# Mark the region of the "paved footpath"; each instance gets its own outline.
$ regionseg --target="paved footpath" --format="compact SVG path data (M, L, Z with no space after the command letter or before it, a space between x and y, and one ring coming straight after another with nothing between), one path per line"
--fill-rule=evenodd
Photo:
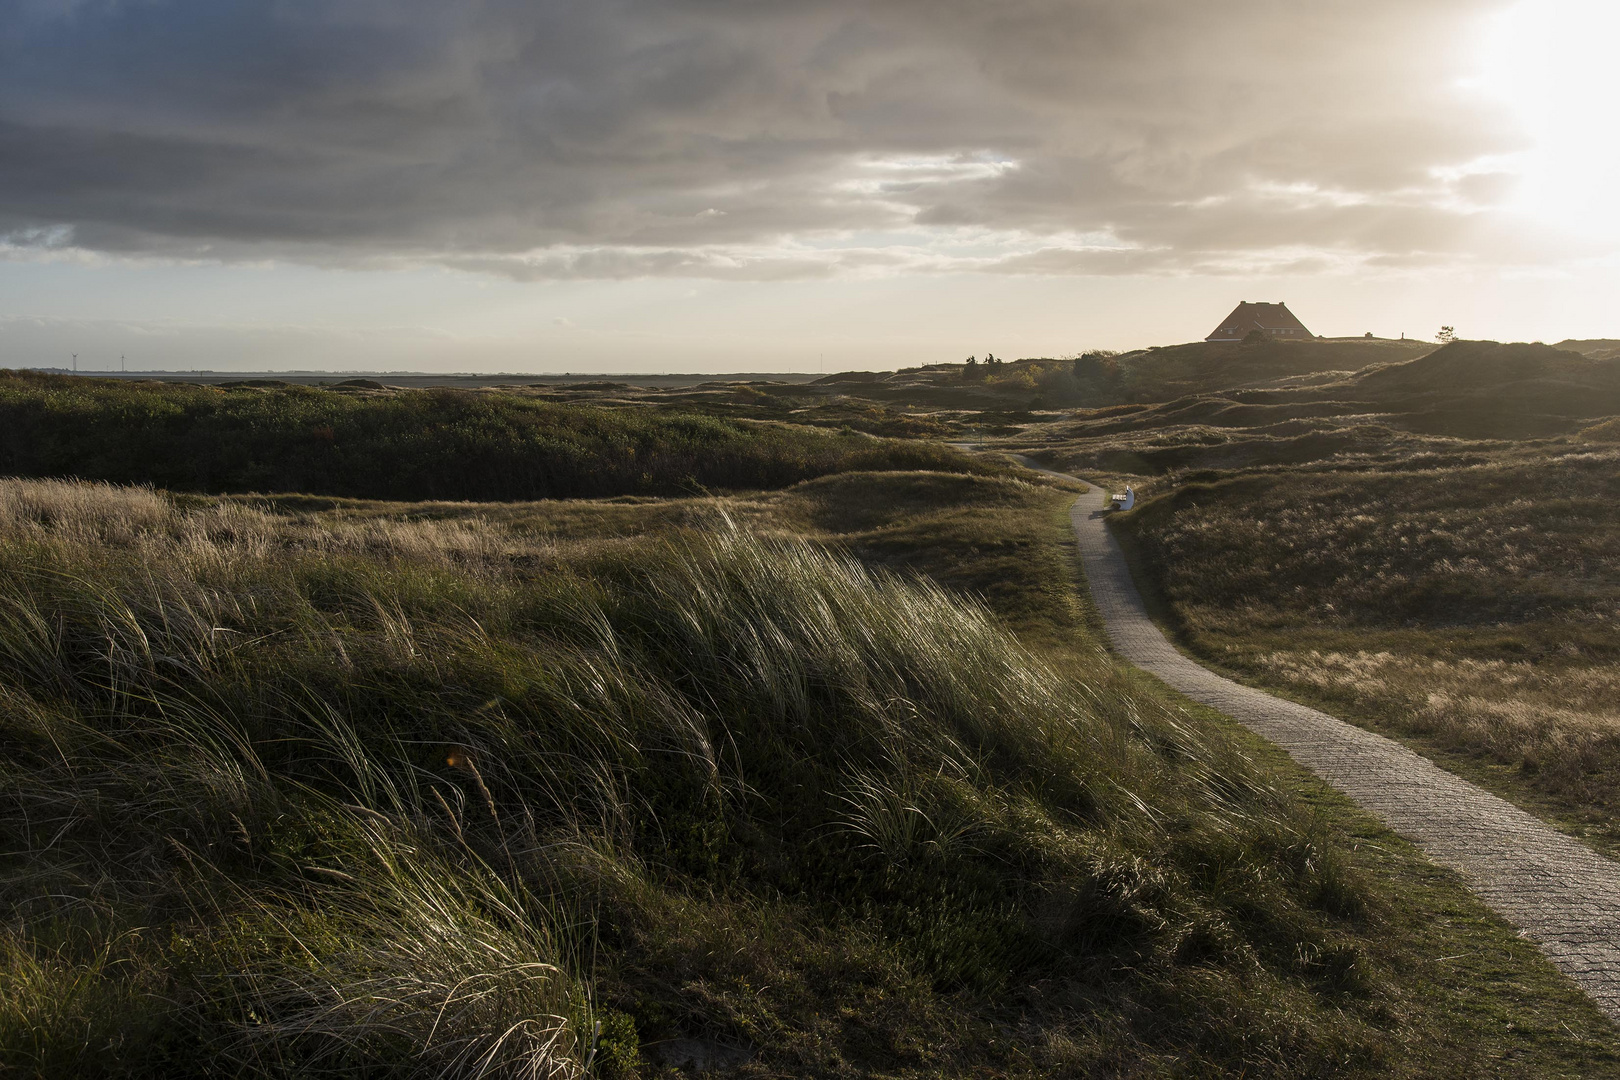
M1620 1022L1620 863L1599 855L1509 803L1440 768L1396 742L1297 703L1288 702L1213 673L1177 651L1149 618L1119 547L1105 524L1107 493L1095 486L1075 504L1071 517L1093 597L1117 653L1186 696L1221 711L1285 749L1297 761L1421 847L1436 862L1459 872L1483 901L1532 940L1613 1019ZM1028 459L1021 459L1030 467L1059 477Z

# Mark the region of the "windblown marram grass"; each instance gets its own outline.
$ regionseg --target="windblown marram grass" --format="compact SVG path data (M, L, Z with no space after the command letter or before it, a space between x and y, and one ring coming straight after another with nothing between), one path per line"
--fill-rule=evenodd
M722 517L664 539L588 548L536 544L491 522L348 521L117 488L3 481L0 524L0 828L7 854L0 890L11 916L0 941L0 1061L45 1072L276 1075L630 1075L669 1038L705 1038L793 1074L1025 1072L1186 1063L1288 1077L1387 1057L1390 990L1357 941L1379 905L1330 840L1224 738L1098 670L1063 672L1030 654L983 610L925 583L873 572L803 542L758 540ZM993 1026L1016 1014L1029 1035L1008 1043Z

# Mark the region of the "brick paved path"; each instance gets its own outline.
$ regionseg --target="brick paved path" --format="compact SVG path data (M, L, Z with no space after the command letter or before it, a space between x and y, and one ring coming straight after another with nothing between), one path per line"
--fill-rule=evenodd
M1525 812L1438 767L1398 743L1305 706L1283 700L1215 674L1179 653L1150 620L1117 544L1105 525L1106 493L1095 487L1075 504L1071 516L1092 594L1117 653L1188 697L1219 710L1285 749L1294 759L1418 845L1436 862L1459 872L1481 900L1539 944L1555 964L1587 992L1611 1018L1620 1021L1620 864L1561 834ZM1025 458L1028 466L1051 473Z

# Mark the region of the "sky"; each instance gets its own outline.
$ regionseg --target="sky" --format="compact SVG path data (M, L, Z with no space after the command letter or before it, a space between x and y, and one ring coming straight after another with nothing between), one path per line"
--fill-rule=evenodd
M1527 341L1620 335L1619 81L1609 73L1620 8L1613 0L232 0L9 0L0 11L0 367L47 366L85 370L800 371L888 368L980 356L1055 356L1200 339L1240 300L1284 301L1318 334L1432 337L1443 323L1465 336Z

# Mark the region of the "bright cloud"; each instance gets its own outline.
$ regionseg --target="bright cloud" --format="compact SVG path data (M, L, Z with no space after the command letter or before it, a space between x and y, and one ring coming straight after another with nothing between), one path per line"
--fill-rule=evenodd
M528 280L660 276L774 281L836 275L981 272L1107 275L1315 265L1516 265L1566 254L1493 218L1533 206L1596 213L1615 150L1595 147L1589 123L1614 103L1611 77L1549 60L1518 66L1473 45L1493 17L1530 52L1613 29L1610 0L1542 0L1507 10L1487 0L1326 0L1302 6L1266 0L884 0L281 0L17 1L0 18L0 252L13 259L68 249L135 258L287 261L341 267L442 265Z

